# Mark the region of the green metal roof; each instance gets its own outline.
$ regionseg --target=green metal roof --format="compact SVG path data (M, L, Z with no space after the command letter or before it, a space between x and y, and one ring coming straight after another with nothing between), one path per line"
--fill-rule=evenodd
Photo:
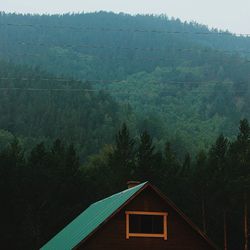
M97 202L88 207L86 210L77 217L55 236L40 249L42 250L70 250L80 243L83 240L91 233L102 223L108 218L127 201L143 187L147 182L146 182L129 189L128 189L104 199Z

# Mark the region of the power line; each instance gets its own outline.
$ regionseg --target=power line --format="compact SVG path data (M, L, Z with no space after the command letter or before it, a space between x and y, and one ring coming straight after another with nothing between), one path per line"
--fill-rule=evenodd
M119 61L122 60L131 60L135 59L137 61L141 60L148 61L167 61L173 62L174 59L167 58L153 57L147 57L129 58L122 58L118 57ZM7 54L8 57L13 56L26 57L24 56L31 57L40 57L44 55L38 54L27 54L29 53L18 54L12 53L14 54ZM76 57L78 58L89 59L90 56L82 55L77 55L76 53ZM62 55L54 54L56 55L52 55L52 57L66 57L69 55ZM246 62L250 62L250 61L243 61ZM2 56L5 56L3 53ZM101 59L103 59L102 57Z
M48 81L65 82L72 82L70 81L78 82L82 82L81 80L77 80L61 78L38 78L40 77L34 78L29 78L23 77L19 78L13 77L1 77L0 80L6 81L5 80L9 81L10 80L27 81Z
M0 80L5 81L13 80L18 81L45 81L64 82L68 82L89 83L105 83L110 84L114 83L125 84L134 84L139 82L136 80L129 80L109 79L111 80L105 79L86 79L78 80L62 78L41 78L38 76L34 78L22 77L18 78L16 77L0 77ZM168 81L151 81L152 84L158 83L159 84L234 84L234 82L230 81L221 81L217 80L205 81L189 81L166 80ZM249 82L245 81L237 81L237 83L249 83L250 85L250 80L249 78Z
M141 60L149 62L161 61L168 62L174 62L179 60L180 59L175 59L156 57L143 57L131 58L127 58L123 57L125 58L118 58L116 59L123 60L128 60L128 59L132 61L139 61ZM2 53L2 56L6 56L9 57L13 56L26 57L41 57L44 55L40 54L30 54L26 53L18 54L14 53L12 54L8 54L6 55ZM88 59L89 56L83 55L76 55L78 54L74 55L78 58ZM52 57L59 57L64 58L62 57L66 57L69 55L62 55L54 54L56 55L52 55ZM250 63L250 60L242 60L242 63Z
M151 30L143 29L139 29L141 28L135 29L114 28L100 27L96 28L83 26L83 25L78 26L58 25L44 25L36 24L38 25L30 24L26 24L6 23L0 23L0 26L11 26L22 27L43 28L68 29L77 30L82 29L80 30L92 31L113 32L127 32L142 33L146 33L175 34L183 34L204 35L208 35L229 36L235 36L250 37L250 34L246 33L236 33L224 32L208 31L204 32L200 31L190 31L170 30L165 30L149 29Z
M131 90L123 91L117 91L105 89L94 89L76 88L67 89L63 88L29 88L11 87L0 87L0 91L2 90L15 91L19 91L38 92L76 92L96 92L100 93L101 92L105 92L115 94L123 94L134 95L138 95L140 93L135 93L130 91ZM145 92L141 93L141 91L140 94L150 94L150 92Z
M108 49L127 50L133 50L150 51L157 51L161 52L166 50L168 49L161 48L147 47L143 48L139 47L127 47L113 46L97 45L83 44L84 43L77 45L72 45L68 44L64 45L52 45L54 46L58 46L64 48L81 48L100 49ZM18 42L16 43L20 45L37 46L41 47L48 46L49 46L49 44L41 43L33 44L35 43ZM191 49L176 49L174 50L181 51L188 51Z
M62 92L75 93L86 92L90 93L92 92L96 92L100 93L101 92L105 92L108 94L113 94L132 95L140 96L145 95L150 95L150 96L166 94L169 91L165 90L161 90L159 93L155 93L151 91L146 91L136 90L138 91L130 90L121 90L99 89L93 89L77 88L73 89L57 88L30 88L10 87L0 87L0 92L1 90L12 91L18 91L37 92L49 92L47 93L56 92ZM197 92L202 93L210 93L215 90L213 89L209 90L204 90L195 89L191 90L185 90L193 93ZM244 93L247 91L243 90L241 91L236 91L239 93ZM224 89L218 89L221 91L224 91Z
M119 94L120 93L125 94L125 93L129 94L130 92L129 90L125 92L126 91L117 91L111 90L111 91L107 89L95 89L77 88L72 88L68 89L64 88L30 88L12 87L0 87L0 90L5 90L16 91L16 90L20 91L37 92L102 92L115 93Z
M46 92L53 91L60 92L58 91L67 92L98 92L101 90L95 89L89 89L79 88L75 89L73 88L69 89L61 88L28 88L12 87L0 87L0 90L16 90L33 91Z
M140 61L141 60L149 62L161 61L168 62L166 61L172 62L175 60L173 59L166 58L154 57L146 57L128 58L122 58L118 57L119 61L124 60L136 61ZM13 53L14 54L8 54L6 55L2 53L1 56L5 56L9 57L13 56L26 57L41 57L45 55L37 54L29 54L25 53L21 54L17 54ZM90 56L82 55L76 55L78 54L74 55L78 58L89 59ZM49 56L53 57L58 57L63 58L69 56L67 55L61 55L56 54L52 55ZM250 61L243 61L246 63L250 62ZM101 58L99 56L98 59L100 59ZM104 59L103 56L101 59Z
M129 90L124 91L120 91L105 89L86 89L82 88L72 89L54 88L21 88L11 87L13 88L7 87L0 87L0 91L2 90L15 91L19 91L38 92L79 92L106 92L109 94L117 94L136 95L151 95L152 93L153 92L143 91L136 92Z
M64 45L59 45L53 44L53 46L57 46L63 48L81 48L100 49L107 49L126 50L143 51L152 52L156 51L161 52L165 51L167 52L171 51L171 52L175 51L174 52L178 51L179 52L183 51L190 52L194 51L203 52L208 52L227 53L231 54L240 53L250 53L250 51L246 50L220 50L211 48L203 49L199 49L195 48L191 49L189 48L185 49L177 48L171 47L173 48L163 48L147 47L143 48L139 47L125 47L115 46L95 45L86 44L72 45L68 44ZM22 45L33 46L33 47L37 46L42 47L46 47L50 46L49 44L41 43L36 43L38 44L33 43L21 42L16 42L17 44Z
M35 78L31 78L23 77L19 78L13 77L0 77L0 80L10 80L27 81L48 81L65 82L76 82L99 83L105 83L118 82L122 82L122 80L105 80L95 79L97 80L90 79L86 79L78 80L62 78L41 78L38 76Z

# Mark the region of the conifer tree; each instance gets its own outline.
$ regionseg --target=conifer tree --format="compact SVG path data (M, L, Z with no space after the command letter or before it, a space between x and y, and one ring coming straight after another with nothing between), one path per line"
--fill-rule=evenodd
M208 182L209 178L207 168L207 157L205 152L204 151L200 151L196 158L196 161L194 166L193 177L192 183L193 183L194 192L196 196L196 197L200 202L200 207L202 222L202 228L205 234L206 232L207 234L207 213L206 209L207 205L208 187Z
M109 164L111 171L112 176L114 183L115 188L120 188L125 186L126 182L134 176L135 162L135 143L134 139L131 138L129 131L126 124L124 123L116 136L116 141L115 145L114 150L110 155L109 160Z
M211 148L209 154L209 165L211 173L211 179L210 184L211 190L214 194L214 199L216 204L218 204L222 211L223 225L223 232L224 238L223 240L224 250L228 250L228 209L230 206L231 197L231 193L229 177L230 175L228 165L228 159L227 161L228 153L229 143L227 139L221 134L217 139L215 143Z
M230 152L231 161L231 166L233 173L235 188L238 191L237 194L240 193L243 201L243 219L244 241L244 250L248 250L249 246L248 240L249 236L248 222L249 218L248 215L249 205L248 207L249 202L250 180L250 128L247 118L240 121L239 133L236 141L231 145Z
M160 162L158 161L157 160L157 155L155 152L155 148L152 142L152 139L146 130L140 136L140 140L139 145L136 156L136 177L143 181L150 181L154 183L155 179L157 175L157 171L159 171L160 165L159 167Z

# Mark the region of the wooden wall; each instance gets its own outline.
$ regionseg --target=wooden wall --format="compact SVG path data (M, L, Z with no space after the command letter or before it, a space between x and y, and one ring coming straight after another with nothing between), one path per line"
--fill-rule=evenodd
M76 248L78 250L106 250L110 249L115 250L156 250L160 249L173 250L210 250L215 248L210 247L207 242L184 221L180 216L149 188L147 188L108 222L88 239ZM140 211L168 212L168 239L166 240L159 238L134 238L126 239L125 210Z

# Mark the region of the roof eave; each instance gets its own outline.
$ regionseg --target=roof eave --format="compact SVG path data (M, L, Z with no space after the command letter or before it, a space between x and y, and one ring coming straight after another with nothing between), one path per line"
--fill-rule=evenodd
M198 226L193 223L172 201L168 198L157 188L153 185L149 183L148 182L148 186L152 188L155 192L173 208L186 222L188 224L206 241L209 245L215 249L219 249L208 237L205 233L200 230Z

